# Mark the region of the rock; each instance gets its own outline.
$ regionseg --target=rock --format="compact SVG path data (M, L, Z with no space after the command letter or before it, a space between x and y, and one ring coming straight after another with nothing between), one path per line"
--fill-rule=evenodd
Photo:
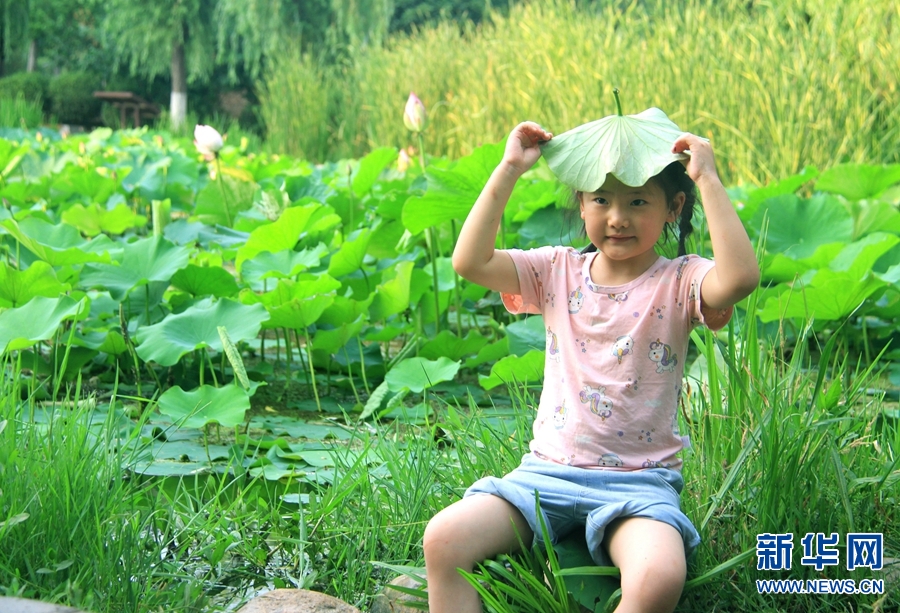
M360 613L359 609L331 596L309 590L291 589L276 589L254 598L238 611L238 613Z
M376 595L370 609L370 613L420 613L429 610L411 606L407 603L414 602L423 602L414 597L395 589L390 586L398 586L408 588L421 588L422 582L405 575L400 575L390 582L380 593Z
M0 613L84 613L77 609L50 603L26 599L5 597L0 597Z

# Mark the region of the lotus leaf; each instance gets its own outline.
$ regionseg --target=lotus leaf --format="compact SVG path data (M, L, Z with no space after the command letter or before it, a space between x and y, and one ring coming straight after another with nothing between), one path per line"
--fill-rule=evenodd
M900 164L879 166L854 164L841 164L828 169L821 174L816 184L816 189L822 191L841 195L850 200L858 200L875 197L893 185L900 183Z
M283 250L292 249L306 236L321 232L334 227L340 223L340 218L334 213L332 208L318 204L294 207L286 210L277 221L258 228L251 233L244 247L239 249L236 257L235 266L240 271L243 262L265 251L276 253Z
M75 227L65 224L54 225L40 219L29 217L18 222L12 219L1 222L7 231L13 236L29 251L52 266L109 261L109 253L117 251L121 248L104 235L91 240L85 240Z
M200 428L209 423L215 422L228 428L242 424L246 411L251 407L248 392L236 386L230 385L220 388L204 385L188 393L178 386L170 388L160 396L158 403L160 412L173 418L181 427Z
M332 255L328 269L329 274L335 277L340 277L359 270L362 266L372 235L372 231L367 228L355 233L341 245L338 251Z
M488 390L502 384L523 384L529 382L538 382L543 378L544 370L545 353L541 350L532 350L521 356L511 355L498 361L492 368L489 376L479 375L479 382L482 387Z
M62 217L63 221L75 227L83 234L90 237L96 236L102 233L107 234L121 234L129 229L146 225L147 217L135 214L128 206L121 203L110 211L94 202L86 207L80 204L76 204L63 212Z
M388 372L385 379L391 392L398 392L405 389L418 393L439 383L452 380L456 375L460 367L460 362L443 357L433 361L419 357L403 359Z
M53 268L43 261L36 261L29 267L21 272L0 261L0 307L15 307L26 303L36 296L55 297L67 290L68 286L59 282Z
M808 199L802 199L792 194L787 194L765 200L759 207L751 223L757 234L761 233L763 222L767 219L766 251L770 253L782 253L791 258L800 259L811 257L818 247L826 244L838 242L851 242L853 233L853 220L846 208L832 195L820 194Z
M139 328L135 336L139 343L137 350L138 355L146 361L154 360L162 365L169 366L175 365L182 356L196 349L208 347L220 352L224 349L217 328L221 326L225 327L230 338L235 342L250 340L258 335L261 325L268 317L264 308L260 305L246 305L227 299L223 299L213 303L207 300L191 307L179 314L170 315L158 324Z
M84 317L89 311L89 301L85 299L77 301L68 296L49 298L38 296L19 308L11 308L0 313L0 354L29 347L35 343L52 338L63 320Z
M317 246L299 251L283 250L276 253L265 251L257 254L251 259L244 261L241 268L241 277L245 282L256 283L268 278L291 278L311 268L317 267L323 257L327 255L329 249L320 242Z
M589 192L598 190L610 173L627 186L641 186L671 163L687 159L688 155L672 153L672 146L683 131L658 108L651 108L635 115L613 115L582 125L557 136L541 146L542 153L551 169L562 183L577 190Z
M86 264L81 276L81 286L87 288L99 287L108 289L113 298L120 301L135 288L155 281L168 283L178 270L187 266L191 251L186 247L179 247L159 235L138 240L124 246L121 254L116 257L117 264Z
M472 328L465 337L461 338L448 330L441 331L438 335L427 342L419 349L419 356L428 359L436 359L440 357L446 357L452 360L460 360L465 357L476 354L487 344L488 339Z
M226 226L236 218L238 212L248 210L252 205L254 195L259 186L255 183L236 178L224 173L216 181L212 181L199 191L196 198L195 214L200 221L212 225L216 224Z
M377 286L375 296L370 309L370 317L372 321L380 321L391 315L399 313L407 309L410 303L410 284L414 263L410 261L399 262L393 269L394 276Z
M233 276L223 268L216 266L198 266L190 264L176 272L170 281L173 286L187 292L196 297L209 296L214 296L218 298L233 296L238 293L239 289Z

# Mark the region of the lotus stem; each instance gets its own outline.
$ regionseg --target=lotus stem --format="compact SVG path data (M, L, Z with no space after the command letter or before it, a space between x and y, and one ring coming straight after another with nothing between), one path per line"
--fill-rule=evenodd
M619 116L623 116L622 108L621 105L619 97L619 92L618 88L614 88L613 92L614 94L617 110L618 117Z
M223 208L225 213L226 223L230 229L232 226L232 220L227 196L223 182L220 166L219 156L217 152L215 155L216 173L216 181L219 185L223 199Z
M310 342L308 327L304 327L304 332L307 358L309 366L309 373L312 384L312 387L318 411L321 413L322 409L316 383L312 353L311 340Z

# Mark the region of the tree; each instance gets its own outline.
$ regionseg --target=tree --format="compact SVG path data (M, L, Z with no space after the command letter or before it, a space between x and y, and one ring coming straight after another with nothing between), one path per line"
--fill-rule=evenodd
M116 53L116 61L126 63L130 72L151 79L168 71L171 76L170 118L174 127L181 126L187 114L187 83L208 78L216 64L228 66L231 79L236 81L236 68L241 65L252 76L258 75L265 57L276 50L281 37L299 31L299 17L294 5L277 0L258 0L254 3L243 0L158 0L148 3L143 0L108 0L103 28L108 44Z

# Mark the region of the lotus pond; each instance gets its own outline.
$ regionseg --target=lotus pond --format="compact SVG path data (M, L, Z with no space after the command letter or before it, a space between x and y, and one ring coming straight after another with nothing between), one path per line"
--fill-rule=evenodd
M54 132L5 132L0 140L0 408L0 594L40 597L96 610L228 610L256 591L278 586L314 586L364 608L392 572L379 564L417 565L424 522L479 476L511 468L528 440L529 413L542 377L545 333L540 318L507 315L496 296L457 277L449 263L457 229L502 154L503 144L486 144L458 161L431 157L426 166L393 148L379 148L361 159L320 165L228 145L211 161L198 156L192 144L161 133L101 130L63 140ZM737 560L725 573L685 594L690 607L820 610L897 606L896 589L881 596L817 596L802 600L753 594L755 534L762 532L884 532L886 556L897 558L900 348L896 347L900 310L900 166L847 165L808 169L768 186L729 189L761 260L763 282L721 333L694 332L682 419L695 444L686 456L684 506L705 537L696 563L698 576L725 560ZM503 220L500 243L521 248L581 240L561 209L568 195L541 164L519 181ZM691 251L710 253L702 227Z

